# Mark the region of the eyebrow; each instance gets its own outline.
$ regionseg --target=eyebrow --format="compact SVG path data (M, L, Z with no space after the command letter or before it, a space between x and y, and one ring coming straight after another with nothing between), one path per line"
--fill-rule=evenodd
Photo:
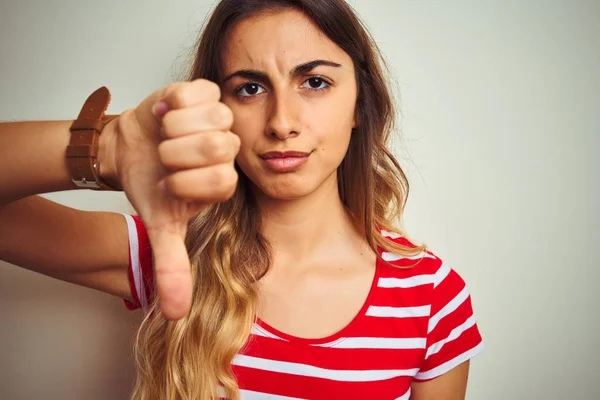
M296 66L290 71L290 76L296 76L307 73L319 66L326 66L339 68L342 65L331 61L321 60L316 60L308 62ZM237 76L244 78L261 82L269 82L269 79L266 73L256 70L239 70L235 72L228 75L223 79L222 84L233 78Z

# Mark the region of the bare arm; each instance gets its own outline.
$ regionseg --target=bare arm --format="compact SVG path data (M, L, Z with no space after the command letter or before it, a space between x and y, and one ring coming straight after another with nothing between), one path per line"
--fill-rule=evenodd
M219 85L199 78L189 82L177 82L153 92L134 109L126 110L116 119L107 124L100 136L98 158L102 178L117 187L121 187L143 221L151 244L157 294L161 299L161 311L167 319L180 319L188 313L192 301L192 275L185 239L189 219L210 204L227 200L235 193L238 178L234 163L240 146L240 138L229 131L233 123L233 112L219 100L221 96ZM65 159L69 136L70 121L24 122L0 124L0 253L0 257L42 273L126 297L127 268L129 264L126 225L123 217L104 213L88 213L66 208L41 199L27 197L40 193L73 189ZM35 241L12 239L13 231L19 233L19 237L35 237Z
M66 149L68 145L70 135L69 128L72 121L30 121L20 122L0 123L0 204L5 204L35 194L76 189L75 185L71 182L65 158Z
M71 121L8 122L0 125L0 258L16 265L59 279L90 287L125 298L131 299L127 275L129 262L127 225L122 215L106 212L85 212L60 205L33 194L76 189L71 181L65 161L65 151L69 141L69 128Z
M467 360L446 373L432 380L423 382L414 382L412 385L412 392L411 399L416 400L464 400L466 393L469 369L470 362Z

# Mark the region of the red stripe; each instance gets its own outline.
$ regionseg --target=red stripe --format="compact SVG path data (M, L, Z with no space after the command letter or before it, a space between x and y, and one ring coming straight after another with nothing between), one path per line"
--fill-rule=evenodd
M470 350L480 344L482 340L480 334L476 325L470 328L466 331L458 338L445 344L439 352L430 356L421 367L421 371L425 372L441 365Z
M427 334L430 317L435 315L459 294L465 286L465 281L452 269L442 282L434 290L433 282L410 288L392 288L374 287L361 313L339 334L348 337L413 338L426 338L428 347L448 337L452 330L466 321L473 313L470 296L456 310L442 318L431 333ZM445 344L439 352L424 360L426 349L351 349L315 346L308 344L321 341L293 340L285 341L254 335L243 353L252 357L309 365L330 370L400 370L419 369L423 372L435 368L475 347L482 341L478 328L474 325L468 329L458 338ZM292 397L318 399L342 398L347 399L396 398L406 394L413 377L401 377L383 381L367 382L346 382L267 371L233 365L233 369L237 377L240 389ZM140 263L143 279L143 286L150 303L154 295L154 280L152 264L152 252L146 231L140 218L134 215L138 238ZM421 259L414 268L399 268L379 262L376 278L394 278L403 279L421 275L434 275L443 264L438 257ZM365 316L368 306L393 307L412 307L431 306L430 316L401 318ZM397 266L416 264L416 260L401 259L390 263ZM130 266L129 272L134 300L139 303L136 295ZM400 238L394 242L412 245L407 240ZM262 326L266 330L278 335L273 328Z
M462 291L466 286L464 280L453 270L451 270L444 280L435 288L433 294L431 315L434 315L444 307Z
M301 345L280 340L259 336L252 336L251 340L244 353L251 356L273 360L312 365L320 368L338 370L370 370L393 369L409 369L418 368L425 355L425 348L419 349L351 349Z
M447 362L477 346L482 340L477 325L474 325L461 334L461 336L445 344L439 352L430 356L421 367L421 371L427 371L435 368ZM461 325L469 318L474 315L470 296L468 296L458 307L440 320L435 327L429 334L428 339L428 348L438 342L447 338L450 334L452 330ZM466 288L466 284L460 275L453 270L451 270L444 280L434 289L433 294L431 316L433 317L458 295L462 290Z
M441 319L432 332L430 332L428 339L428 345L431 345L448 337L448 336L453 329L463 324L467 319L473 315L473 312L470 299L469 297L455 310Z
M378 287L375 292L372 302L372 305L376 306L393 307L417 307L430 305L432 296L433 284L428 284L428 285L405 288L386 288Z
M138 245L138 258L140 266L142 285L148 304L151 304L154 294L154 281L152 261L152 251L147 233L143 223L140 217L132 214L131 216L135 224L136 232L129 232L129 235L137 235ZM133 273L131 254L131 248L129 245L129 265L128 272L130 289L133 301L124 300L125 306L130 310L134 310L142 307L141 301L135 285L135 281Z
M426 337L428 328L428 317L395 318L387 317L382 317L364 316L350 326L346 333L348 337L388 337L405 338Z
M125 299L124 300L125 305L128 310L133 310L137 309L141 307L141 303L138 296L137 290L135 286L135 280L133 274L132 262L131 253L131 247L130 245L131 241L130 237L134 234L138 234L139 233L128 232L128 250L129 257L128 255L129 262L128 273L130 290L133 302Z
M141 268L143 286L148 304L151 304L154 296L154 275L152 261L152 251L147 232L143 223L139 216L134 216L138 236L140 268Z
M383 381L367 382L343 382L320 378L308 377L282 373L252 369L247 367L233 366L234 372L238 378L239 385L242 389L292 397L329 400L334 399L346 399L350 400L357 399L394 399L406 393L410 385L411 377L399 377Z

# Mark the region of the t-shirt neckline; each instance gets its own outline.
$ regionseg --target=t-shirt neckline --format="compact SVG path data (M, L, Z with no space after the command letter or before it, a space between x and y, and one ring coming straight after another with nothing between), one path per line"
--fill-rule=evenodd
M376 257L375 270L371 285L367 297L359 311L347 325L334 334L321 338L304 338L285 333L273 327L261 319L257 315L255 318L255 324L267 333L275 336L288 342L304 345L319 345L330 344L348 336L348 332L351 332L354 327L358 324L366 314L371 304L377 288L382 266L381 265L381 250L378 248L378 256Z

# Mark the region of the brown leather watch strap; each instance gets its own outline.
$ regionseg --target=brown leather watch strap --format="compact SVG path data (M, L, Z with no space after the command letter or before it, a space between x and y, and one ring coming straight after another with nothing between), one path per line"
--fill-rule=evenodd
M112 187L102 180L100 176L98 158L98 143L100 134L107 123L119 115L104 115L109 104L110 100L110 91L105 87L101 87L94 92L88 97L83 106L78 117L72 124L70 128L71 134L70 141L66 151L66 155L67 165L71 175L72 180L77 187L98 190L119 190Z

